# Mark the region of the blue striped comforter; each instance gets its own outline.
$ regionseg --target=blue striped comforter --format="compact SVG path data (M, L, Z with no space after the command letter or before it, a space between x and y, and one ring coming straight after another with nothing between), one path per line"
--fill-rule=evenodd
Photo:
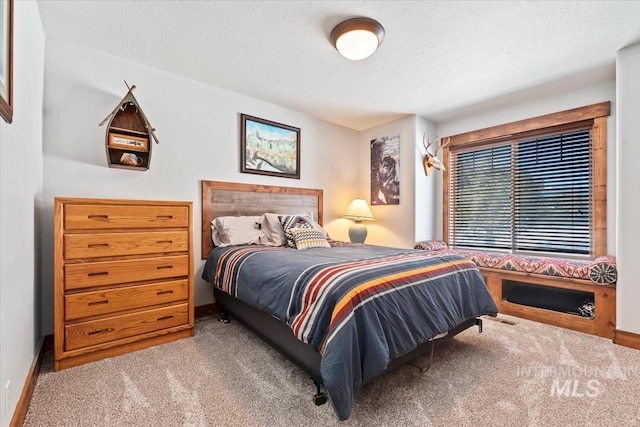
M367 245L349 245L299 251L282 247L240 246L213 249L203 272L203 278L228 293L255 307L267 312L289 326L297 337L321 353L321 375L331 403L339 419L346 420L352 412L355 392L365 383L385 370L389 362L468 319L485 314L496 315L497 309L475 264L457 255L440 255L418 250L407 250Z

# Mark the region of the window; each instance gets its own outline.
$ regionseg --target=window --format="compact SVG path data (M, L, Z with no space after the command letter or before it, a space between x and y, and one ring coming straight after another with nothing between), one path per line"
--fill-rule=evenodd
M584 119L584 115L579 115L580 121L569 121L556 126L533 127L532 123L544 123L548 116L552 125L558 122L552 118L568 112L551 115L452 137L444 155L449 172L445 179L445 234L448 244L453 247L546 255L591 257L606 253L606 128L606 119ZM597 115L609 112L597 108ZM477 135L491 135L481 140Z

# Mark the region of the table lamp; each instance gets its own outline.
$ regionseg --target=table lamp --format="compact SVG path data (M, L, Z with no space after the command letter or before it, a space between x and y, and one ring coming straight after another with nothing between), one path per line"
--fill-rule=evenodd
M373 220L374 218L373 214L367 202L363 199L354 199L349 206L343 215L344 218L354 219L354 222L349 229L349 238L352 243L364 243L367 236L367 230L364 224L362 224L362 220Z

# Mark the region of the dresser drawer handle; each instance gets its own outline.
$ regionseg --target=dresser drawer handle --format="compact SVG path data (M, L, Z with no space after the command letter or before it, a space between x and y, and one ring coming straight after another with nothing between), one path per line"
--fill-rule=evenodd
M168 220L173 219L173 215L157 215L157 219L166 220Z
M89 302L88 305L91 306L96 305L107 304L110 302L107 300L100 300L102 301L97 301Z
M106 276L110 273L108 272L90 272L92 273L88 273L88 277L95 277L102 276Z
M157 319L157 321L160 321L172 319L175 316L171 315L167 315L163 316Z
M157 291L157 295L159 296L165 294L169 294L173 293L173 290L166 290L162 291Z
M108 215L88 215L88 219L108 219Z
M107 247L110 245L107 243L96 243L94 244L88 244L88 248L98 248Z
M94 335L98 334L111 332L114 329L109 328L105 328L103 329L91 331L88 332L88 335Z
M172 244L173 242L173 240L164 240L160 241L156 241L156 244Z
M161 266L156 266L157 270L169 269L173 269L173 265L165 265Z

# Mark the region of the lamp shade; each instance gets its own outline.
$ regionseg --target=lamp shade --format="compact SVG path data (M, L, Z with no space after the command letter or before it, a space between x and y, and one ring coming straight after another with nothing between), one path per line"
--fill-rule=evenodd
M364 220L373 220L374 218L373 214L367 202L363 199L354 199L349 206L343 215L344 218L348 218L353 219L357 221Z
M385 32L381 24L373 19L361 17L349 19L338 24L331 32L330 39L337 50L345 57L352 60L361 60L373 54L383 41Z

